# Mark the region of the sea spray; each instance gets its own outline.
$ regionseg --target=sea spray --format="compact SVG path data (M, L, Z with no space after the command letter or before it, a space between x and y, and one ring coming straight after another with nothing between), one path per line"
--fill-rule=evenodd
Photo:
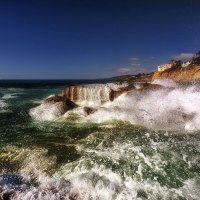
M199 199L200 179L199 175L200 167L200 136L199 131L189 133L185 131L185 120L193 121L195 114L190 115L190 111L199 113L193 107L198 106L198 86L162 86L159 90L143 89L142 84L137 83L136 89L123 94L111 102L105 102L95 107L97 110L89 115L83 112L85 104L66 112L63 116L66 117L65 122L36 120L32 120L27 112L38 105L34 100L41 100L56 92L51 89L42 89L27 90L16 98L4 99L13 111L13 113L0 113L0 138L1 142L0 151L0 189L2 193L11 194L11 199L30 200L42 200L73 199L80 200L84 199L115 200L127 200L132 199L136 200L147 199L157 200L164 199ZM155 105L164 100L175 99L178 93L179 98L169 103L170 107L175 109L181 104L182 108L175 112L175 119L184 112L183 121L181 127L176 125L173 132L168 131L168 128L161 130L152 126L147 126L142 120L134 121L142 116L132 118L136 111L145 113L147 124L148 120L155 124L154 120L158 120L159 116L157 110L150 111L151 107L157 108L161 105ZM155 116L152 120L145 111L137 109L133 106L143 107ZM171 112L167 110L168 104L164 103L160 117ZM76 121L68 120L70 114L76 114L80 116ZM146 97L151 98L150 105L146 106ZM12 182L14 176L18 181ZM59 87L57 91L59 95L60 89ZM196 100L195 104L191 99Z
M194 131L200 129L200 113L198 109L200 106L200 91L198 86L194 86L182 87L177 86L174 88L165 88L155 91L139 92L141 91L135 92L135 91L122 95L112 102L109 102L102 107L98 109L98 111L88 117L89 120L100 123L105 121L114 119L126 121L131 122L129 123L145 126L149 128L160 130L179 130ZM170 83L170 86L175 86L175 84ZM164 82L162 85L166 84Z
M157 130L177 130L194 131L200 129L200 112L197 110L200 105L200 91L198 85L190 86L180 86L171 80L167 79L153 81L152 85L161 85L162 87L158 89L143 89L143 83L138 83L134 84L134 89L123 93L112 101L108 101L104 102L106 95L109 95L108 86L96 85L97 88L93 85L89 87L83 86L80 87L78 92L79 96L76 102L78 102L79 108L63 113L58 105L54 104L49 106L48 104L42 104L36 108L30 110L30 115L37 120L45 120L49 121L53 120L57 120L61 121L68 118L73 118L72 116L82 122L90 121L89 122L101 123L106 121L119 120L143 126ZM89 105L93 107L89 108L95 110L95 112L91 112L87 117L87 113L84 113L84 107ZM111 88L119 87L113 84Z

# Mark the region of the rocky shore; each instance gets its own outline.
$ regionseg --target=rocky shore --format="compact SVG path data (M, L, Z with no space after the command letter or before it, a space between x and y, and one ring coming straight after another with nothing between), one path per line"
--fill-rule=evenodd
M157 90L162 88L162 86L157 84L146 83L146 82L142 83L138 83L122 82L124 83L98 84L94 84L71 86L66 86L63 90L60 95L52 95L45 99L38 107L31 109L30 114L33 117L39 120L46 121L57 120L61 117L68 117L71 113L70 111L76 110L80 115L87 116L97 111L99 107L108 102L112 102L118 97L124 94L132 93L137 92L141 92L145 93L145 92Z
M142 74L133 76L129 76L113 78L113 83L95 84L71 85L66 86L63 90L59 95L52 95L43 101L41 105L40 105L35 108L31 109L29 114L34 118L38 120L47 121L57 120L59 121L68 118L72 118L74 119L78 116L86 117L89 115L94 113L103 107L106 103L116 101L114 100L123 95L135 94L135 93L143 95L148 92L159 90L165 87L158 80L167 80L163 82L168 85L166 87L170 89L171 85L178 83L185 83L198 82L200 79L200 65L193 65L186 67L175 67L162 71L157 71L153 73L147 74Z

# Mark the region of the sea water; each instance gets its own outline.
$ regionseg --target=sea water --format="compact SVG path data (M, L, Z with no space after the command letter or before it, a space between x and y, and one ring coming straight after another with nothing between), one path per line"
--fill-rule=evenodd
M40 105L43 99L52 94L60 94L65 84L56 85L45 85L41 87L32 86L27 88L22 85L14 85L0 88L0 191L4 192L9 191L11 199L44 200L70 199L85 200L90 199L101 200L122 199L127 200L156 199L186 199L191 200L200 198L200 142L199 119L200 93L197 86L190 86L186 88L179 88L174 85L171 89L167 88L160 91L153 91L145 94L137 93L122 96L112 102L105 103L97 112L83 119L78 120L52 121L37 120L30 116L30 110Z

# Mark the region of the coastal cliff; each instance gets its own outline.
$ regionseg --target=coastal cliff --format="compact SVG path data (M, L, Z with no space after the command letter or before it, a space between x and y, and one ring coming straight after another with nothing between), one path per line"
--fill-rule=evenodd
M191 66L183 68L175 68L169 69L165 71L158 71L154 72L153 77L152 75L152 80L160 79L162 78L166 78L171 79L177 82L186 82L199 81L200 79L200 65L194 65L196 66Z
M187 82L200 81L200 64L198 65L192 65L194 66L172 68L162 71L156 71L152 73L146 74L137 75L133 76L131 75L116 77L112 78L112 80L117 81L126 81L130 83L137 82L149 82L153 81L157 79L161 79L165 78L174 80L174 81L182 83L183 82Z

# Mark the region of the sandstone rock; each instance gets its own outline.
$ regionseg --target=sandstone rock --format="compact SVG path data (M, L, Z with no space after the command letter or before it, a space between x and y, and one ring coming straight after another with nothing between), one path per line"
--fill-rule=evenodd
M133 84L130 84L126 87L121 87L113 89L112 87L107 84L92 84L90 85L72 86L68 86L63 89L61 96L68 99L69 99L74 102L89 101L97 101L101 102L101 104L106 102L108 101L112 101L116 98L122 94L135 88Z
M161 72L154 72L154 74L152 78L153 80L163 78L173 79L174 81L181 82L188 82L200 80L200 65L195 65L197 66L191 66L179 68L172 69L174 68Z
M129 83L125 85L127 86L121 87L109 87L107 84L99 86L98 84L77 86L67 86L62 92L61 96L54 97L53 100L60 101L64 101L61 99L69 99L74 102L78 103L82 101L92 101L96 102L99 101L101 105L102 104L108 101L112 101L121 95L130 91L137 90L135 91L142 90L154 90L159 89L163 86L161 86L154 84L153 85L149 83L138 83L139 87L137 88L135 83ZM51 102L51 97L50 100Z

